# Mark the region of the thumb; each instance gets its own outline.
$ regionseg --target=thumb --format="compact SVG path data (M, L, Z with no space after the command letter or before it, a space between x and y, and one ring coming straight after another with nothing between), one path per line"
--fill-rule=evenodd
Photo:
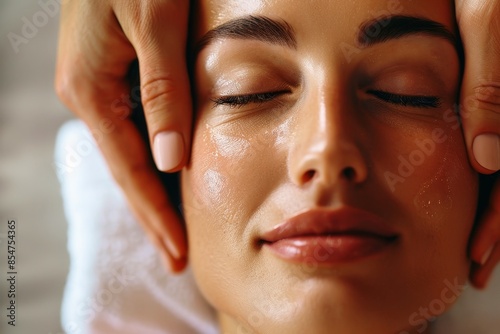
M478 172L488 174L500 170L500 36L500 1L484 1L464 0L457 8L457 15L459 27L465 50L465 67L461 95L461 108L460 112L468 151L471 164Z
M189 153L191 134L192 109L189 79L186 61L186 49L189 7L189 1L159 0L146 1L137 1L132 23L123 29L136 50L139 64L141 97L154 159L158 169L165 172L172 172L180 170L186 163Z

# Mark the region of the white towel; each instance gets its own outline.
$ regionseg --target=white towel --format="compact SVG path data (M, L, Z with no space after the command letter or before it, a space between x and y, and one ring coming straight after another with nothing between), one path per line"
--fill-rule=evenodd
M218 328L214 311L199 293L189 268L181 275L170 275L162 264L156 251L131 213L120 190L114 182L96 145L85 125L79 121L70 121L61 128L56 142L55 163L62 190L65 211L68 223L68 248L70 259L70 268L65 289L62 310L62 325L67 334L99 333L144 334L167 333L218 333Z

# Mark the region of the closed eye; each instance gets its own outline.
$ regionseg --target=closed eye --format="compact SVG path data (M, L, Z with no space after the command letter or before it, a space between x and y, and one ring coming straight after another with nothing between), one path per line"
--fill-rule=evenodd
M372 95L385 102L406 107L425 108L438 108L441 104L440 97L419 95L404 95L375 90L368 90L367 93ZM238 108L249 104L258 103L256 104L268 102L283 94L290 93L286 91L281 91L257 93L253 94L235 95L222 96L211 99L214 103L214 107L223 105L228 106L231 108Z
M367 93L372 95L383 101L393 104L407 107L424 108L436 108L440 107L441 103L441 98L433 96L413 95L403 95L382 91L372 90L368 90Z
M254 103L263 103L268 102L283 94L289 93L289 91L282 90L284 91L267 92L251 94L227 96L222 96L211 99L214 103L214 107L224 105L234 108L242 107L243 106Z

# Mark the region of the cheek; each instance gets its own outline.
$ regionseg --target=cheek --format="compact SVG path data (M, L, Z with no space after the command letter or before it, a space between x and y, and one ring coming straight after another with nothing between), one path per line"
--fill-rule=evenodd
M415 226L421 228L423 233L426 233L427 239L436 243L434 249L444 258L455 259L468 267L466 249L476 210L478 180L477 176L468 163L465 147L460 129L453 131L449 131L444 142L436 144L435 152L428 157L428 169L422 165L421 171L415 170L415 180L408 180L409 197L407 203L408 210L414 216ZM453 264L452 260L446 262L442 262Z
M278 126L276 131L238 131L228 128L207 126L201 120L194 133L190 165L182 173L182 190L183 204L189 239L189 260L201 291L213 306L219 309L231 309L232 298L224 297L228 291L220 291L220 281L233 282L241 282L251 274L252 253L248 251L249 220L270 193L282 173L277 167L279 158L272 144L280 145L284 129ZM242 293L237 286L231 292L233 297Z
M428 291L434 285L445 280L452 280L457 277L462 281L466 280L469 264L467 256L467 245L475 215L478 190L478 177L469 164L461 129L444 123L424 126L419 129L394 138L390 135L384 136L385 147L391 147L390 152L383 153L377 168L377 176L387 187L391 197L398 208L391 218L406 227L403 238L405 250L402 254L411 259L412 265L404 269L421 280L417 284L428 285ZM420 268L429 268L425 272Z
M423 183L417 183L413 185L414 193L413 204L416 215L421 219L431 222L445 222L454 221L458 222L465 219L452 219L465 215L466 219L471 217L475 210L474 205L475 199L475 187L473 174L467 163L465 154L457 153L463 150L464 145L461 139L454 139L450 138L447 143L443 143L442 149L436 149L442 153L437 153L438 157L429 161L429 163L432 167L430 171L426 173L423 171L421 177L417 178Z
M443 121L433 124L427 124L407 132L397 131L379 131L380 140L375 143L376 147L385 148L373 151L378 154L373 176L382 184L388 194L388 201L394 205L386 214L391 221L402 226L401 249L395 262L401 264L395 271L394 286L398 286L399 282L406 282L401 288L406 292L408 301L412 301L414 305L426 306L435 301L440 300L443 291L448 291L447 284L454 281L463 284L467 281L470 264L467 254L467 246L475 215L477 199L478 181L477 175L469 165L461 128L455 129ZM449 308L454 302L444 302L443 310Z
M269 145L265 142L270 139L255 136L251 137L206 126L196 132L193 139L193 147L190 166L183 173L183 195L185 204L192 208L189 213L209 222L213 219L213 224L223 225L231 217L233 227L239 226L238 222L246 221L253 212L254 208L260 204L262 195L267 190L262 187L268 166L274 164L268 158ZM221 217L226 218L221 221Z
M414 215L416 221L423 221L437 228L442 225L444 229L448 223L456 224L460 222L464 224L472 222L475 212L477 197L477 176L469 165L464 143L460 129L456 130L441 131L439 127L439 136L428 135L415 137L412 143L406 143L409 149L398 155L398 164L395 170L401 182L400 188L393 192L403 200L406 210Z
M229 120L225 123L213 125L215 117L207 112L208 116L199 118L193 138L191 161L189 166L184 172L185 184L183 188L184 201L193 205L201 215L205 217L231 217L234 226L242 224L237 223L248 221L267 196L286 174L285 155L286 139L289 131L290 119L271 122Z
M183 203L183 211L187 229L189 248L189 261L199 288L207 300L213 305L218 305L217 290L218 292L217 282L224 278L224 268L232 265L227 258L217 255L225 252L225 246L228 241L228 235L234 227L229 224L231 220L232 200L234 204L235 189L231 188L230 176L224 172L228 169L228 164L210 139L210 133L201 126L194 132L190 164L183 170L181 182Z

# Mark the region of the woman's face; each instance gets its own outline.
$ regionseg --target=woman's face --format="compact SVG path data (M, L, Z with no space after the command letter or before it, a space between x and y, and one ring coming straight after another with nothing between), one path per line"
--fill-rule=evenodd
M198 25L195 34L199 46L195 66L197 112L190 165L182 173L182 191L189 238L190 260L201 292L220 313L222 327L229 333L376 333L423 332L429 319L443 312L454 302L467 278L469 264L466 248L475 213L478 179L469 166L459 124L454 112L461 67L454 42L454 17L450 1L365 0L361 1L204 1L196 4Z

